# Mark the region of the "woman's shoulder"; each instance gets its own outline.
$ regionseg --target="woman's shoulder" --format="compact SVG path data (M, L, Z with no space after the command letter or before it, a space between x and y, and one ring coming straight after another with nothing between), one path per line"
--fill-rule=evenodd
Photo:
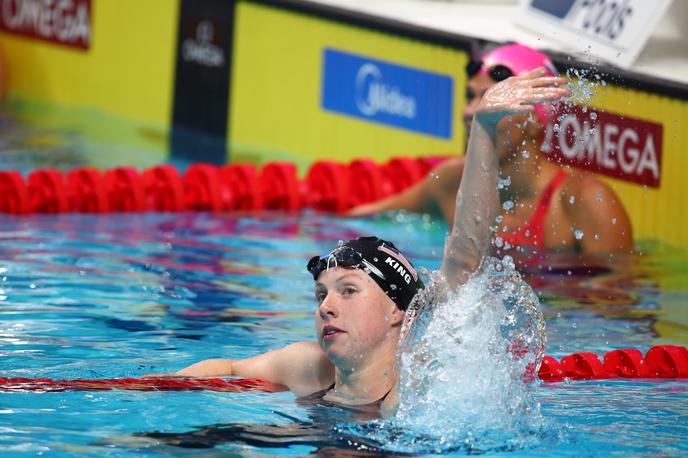
M293 343L279 350L283 356L288 356L293 362L310 367L321 367L325 369L331 368L334 369L334 366L317 342L307 341L303 341L299 342Z
M607 184L592 174L583 172L576 170L572 170L567 174L559 193L561 199L570 203L572 196L579 205L573 206L573 210L591 206L599 206L598 204L604 202L610 204L618 205L620 202L614 190Z
M306 358L327 358L324 352L317 342L311 341L301 341L294 343L290 344L282 350L292 352L295 354L301 354Z
M302 386L302 390L293 390L303 392L304 387L306 392L315 391L328 387L333 383L335 375L335 366L316 342L306 341L291 344L281 350L283 358L281 358L289 368L283 368L286 370L290 370L297 380L296 384Z

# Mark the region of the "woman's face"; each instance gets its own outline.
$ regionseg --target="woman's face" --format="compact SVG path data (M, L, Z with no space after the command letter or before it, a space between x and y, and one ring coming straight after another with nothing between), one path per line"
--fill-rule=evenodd
M477 111L477 109L486 91L492 87L496 82L487 75L479 73L468 79L466 91L466 99L463 111L463 119L466 130L466 136L469 134L473 118Z
M317 308L315 318L318 341L321 347L335 365L355 366L357 361L361 361L392 340L395 346L398 339L400 326L404 317L404 313L367 274L358 269L336 267L323 271L318 277L315 288L315 297Z

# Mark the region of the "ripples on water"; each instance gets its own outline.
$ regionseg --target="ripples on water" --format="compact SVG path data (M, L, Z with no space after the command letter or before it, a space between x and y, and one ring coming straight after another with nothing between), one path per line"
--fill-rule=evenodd
M47 215L16 219L0 216L0 353L4 376L71 378L118 377L173 370L202 359L214 357L245 357L298 340L313 340L312 281L303 268L308 257L326 252L339 240L370 233L392 240L423 268L437 269L446 227L414 215L365 220L307 217L236 218L203 214L145 215ZM502 292L511 271L507 268L475 278L463 297L449 297L439 314L447 319L410 336L415 344L404 362L406 370L427 360L427 372L407 372L402 383L402 407L399 418L382 430L375 423L351 426L371 419L345 409L298 403L291 394L155 393L117 392L81 393L0 393L0 451L29 456L41 451L60 457L82 452L96 456L177 455L190 446L246 454L381 454L385 451L470 453L519 449L518 455L646 453L677 456L686 453L688 395L684 382L580 382L547 386L510 384L530 360L510 358L520 353L505 351L513 337L496 316L509 316L503 301L488 301ZM575 269L533 270L524 277L539 292L547 325L547 353L558 357L577 351L604 352L614 348L635 347L644 350L657 343L687 344L685 304L688 298L685 256L676 250L648 244L646 254L623 268L589 273ZM537 313L523 329L531 329L533 356L539 341ZM484 300L491 304L484 315L474 306ZM414 388L421 385L429 397L416 397Z

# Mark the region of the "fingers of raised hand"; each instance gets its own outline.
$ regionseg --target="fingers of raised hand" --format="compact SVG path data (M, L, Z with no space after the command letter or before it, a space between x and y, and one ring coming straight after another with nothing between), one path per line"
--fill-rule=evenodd
M564 86L568 84L568 79L563 77L556 77L548 76L546 77L541 77L529 80L529 85L532 87L557 87Z
M547 70L542 67L518 77L513 77L496 84L486 92L478 109L478 113L500 113L532 111L535 104L554 101L570 95L570 91L567 85L568 81L566 78L546 76Z
M547 68L543 66L540 66L524 74L520 75L521 78L523 78L527 79L540 77L547 74L548 72Z
M521 75L514 77L517 79L530 80L543 77L549 73L546 67L541 66Z
M548 87L546 88L532 88L531 90L523 92L520 98L520 104L526 104L539 103L557 100L570 94L567 88L553 87Z

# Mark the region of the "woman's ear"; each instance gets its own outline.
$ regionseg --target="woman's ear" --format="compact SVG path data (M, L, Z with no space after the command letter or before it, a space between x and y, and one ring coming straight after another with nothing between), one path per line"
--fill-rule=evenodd
M399 308L395 303L391 318L391 325L394 326L399 326L403 323L405 316L405 312Z

